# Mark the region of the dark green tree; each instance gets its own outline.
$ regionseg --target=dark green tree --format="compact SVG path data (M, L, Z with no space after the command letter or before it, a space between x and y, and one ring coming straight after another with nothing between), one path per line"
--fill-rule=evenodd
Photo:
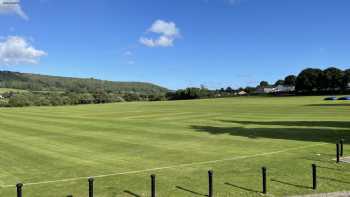
M331 91L340 90L342 86L344 78L344 74L342 70L339 69L334 67L332 67L325 69L322 73L321 86L323 91Z
M296 84L296 78L298 78L294 75L291 75L287 76L284 80L285 85L291 86L295 86Z
M343 72L343 77L342 88L344 91L350 88L350 69L348 69Z
M285 83L285 81L280 79L281 80L277 80L274 85L276 86L280 85L284 85Z
M230 86L228 87L227 87L225 91L228 93L232 93L233 91L233 90Z
M321 90L322 70L318 69L310 68L306 68L308 69L303 70L298 76L296 80L296 90L301 92L308 93L309 93Z
M270 84L266 81L261 81L260 83L260 87L268 87L269 85Z

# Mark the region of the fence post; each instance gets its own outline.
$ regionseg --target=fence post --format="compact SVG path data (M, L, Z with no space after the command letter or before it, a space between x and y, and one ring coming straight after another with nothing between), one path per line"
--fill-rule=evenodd
M316 172L317 169L316 164L312 164L312 170L313 184L313 188L312 186L313 190L315 190L317 189L317 170Z
M152 174L151 177L151 197L156 197L156 181L155 183L156 179L155 181L156 175Z
M262 167L262 182L263 186L262 184L263 188L263 194L266 194L267 192L267 186L266 177L267 171L266 167Z
M17 192L17 197L22 197L22 190L23 184L22 183L18 183L16 184Z
M91 178L88 178L89 188L89 197L93 197L94 192L93 189L94 178L93 177L89 177Z
M337 143L336 146L336 162L339 163L340 162L340 158L339 147L339 143Z
M342 158L344 154L343 153L343 149L344 139L342 139L344 138L340 139L340 155Z
M208 197L213 197L213 172L214 171L210 170L208 172Z

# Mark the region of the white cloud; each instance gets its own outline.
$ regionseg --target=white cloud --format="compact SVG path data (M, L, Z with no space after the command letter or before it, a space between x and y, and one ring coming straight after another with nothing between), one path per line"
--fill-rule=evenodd
M142 37L141 37L139 41L143 44L149 47L169 47L173 46L174 38L165 36L161 36L157 39L153 39Z
M26 39L16 36L10 36L1 41L0 42L0 65L9 65L30 64L37 64L40 58L40 57L45 56L48 54L42 50L38 50L31 46Z
M152 39L147 38L143 37L142 36L139 40L140 43L145 45L149 47L155 47L155 41Z
M170 47L174 45L174 40L180 36L180 32L175 23L173 22L168 22L161 20L156 20L148 30L148 32L151 32L156 34L160 34L158 38L155 39L151 38L141 37L139 40L140 43L146 46L151 47Z
M167 22L162 20L158 20L154 22L149 30L151 32L165 35L166 36L177 36L179 33L179 31L174 22Z
M23 19L25 20L29 20L28 16L25 13L22 9L21 5L19 0L0 0L0 14L15 14L19 16Z

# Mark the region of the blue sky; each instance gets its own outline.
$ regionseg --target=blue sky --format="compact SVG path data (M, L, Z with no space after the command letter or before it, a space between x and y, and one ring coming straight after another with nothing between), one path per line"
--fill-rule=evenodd
M198 0L98 0L93 1L79 0L23 0L15 4L0 6L0 69L27 72L65 76L88 77L119 81L141 81L152 82L173 89L203 84L210 88L250 86L255 86L261 79L273 82L290 74L298 74L301 69L308 67L324 68L334 65L340 68L349 68L350 38L350 1L346 0ZM0 0L1 3L15 0Z

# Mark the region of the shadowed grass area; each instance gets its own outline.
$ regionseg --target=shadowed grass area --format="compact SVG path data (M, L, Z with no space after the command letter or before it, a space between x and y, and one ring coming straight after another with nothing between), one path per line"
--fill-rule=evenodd
M292 126L299 127L316 127L345 128L350 130L350 121L250 121L230 120L222 120L223 122L239 124L243 125L247 125L249 124L254 125L281 126L289 126L294 127Z
M288 140L305 141L334 143L338 140L342 138L346 139L350 139L350 129L346 129L338 130L322 128L323 129L317 129L312 127L308 128L295 128L291 127L273 128L260 128L230 127L224 127L202 126L192 126L192 128L200 132L207 132L214 135L227 134L234 136L238 136L252 138L254 139L259 138L266 138ZM349 143L349 141L345 140L345 143ZM270 125L268 124L260 124L263 125ZM288 124L293 124L292 122ZM294 124L297 125L297 123Z
M219 197L234 196L261 196L261 167L266 166L268 170L268 192L275 196L283 196L316 193L309 189L311 182L311 163L318 164L319 186L317 192L331 192L348 189L350 180L350 166L346 164L334 164L335 149L334 142L343 136L348 144L350 140L350 109L347 102L335 101L331 103L323 101L323 97L238 97L236 98L166 102L145 102L98 105L54 107L6 108L0 109L0 196L8 197L16 196L15 184L22 181L25 185L23 189L24 196L43 197L61 197L71 193L75 196L87 196L87 177L95 175L95 196L105 197L128 196L126 197L150 196L150 174L157 174L157 196L206 196L208 191L208 182L207 171L211 168L214 172L214 195ZM345 143L345 153L347 156L349 145Z
M331 104L309 104L305 106L314 107L349 107L350 105L350 103L335 103Z

